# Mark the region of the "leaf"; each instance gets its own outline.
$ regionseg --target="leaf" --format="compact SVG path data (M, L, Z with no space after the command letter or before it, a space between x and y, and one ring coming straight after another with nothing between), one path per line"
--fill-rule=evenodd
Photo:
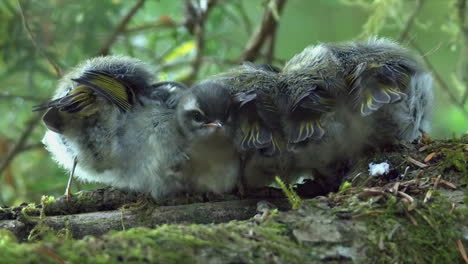
M168 63L178 59L186 55L195 50L196 45L194 40L190 40L182 44L176 48L171 52L163 58L163 62L166 63Z

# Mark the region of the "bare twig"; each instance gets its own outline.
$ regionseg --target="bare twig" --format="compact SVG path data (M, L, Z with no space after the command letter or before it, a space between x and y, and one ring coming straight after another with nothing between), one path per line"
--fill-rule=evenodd
M32 144L26 145L19 151L23 152L39 149L43 149L44 147L45 146L41 143L35 143L37 144Z
M468 257L462 242L461 240L457 240L456 242L457 244L457 248L458 248L460 253L462 257L466 264L467 262L468 264Z
M129 28L124 30L123 33L128 34L147 30L164 29L170 29L177 28L179 25L172 20L166 19L165 20L154 22L156 23L151 23L133 27L134 28Z
M266 56L266 60L267 64L272 64L274 59L274 55L276 43L276 39L277 27L276 27L270 36L269 40L267 53Z
M195 57L191 64L192 69L189 76L187 78L186 82L189 83L193 82L196 78L197 77L202 64L202 61L204 52L205 44L205 31L204 24L200 24L196 25L194 30L195 36L196 49L195 53Z
M238 6L239 12L240 15L245 28L248 35L251 35L252 33L252 24L249 17L248 16L246 10L245 11L244 1L240 1Z
M454 93L449 87L449 86L435 68L429 60L422 49L420 48L418 44L413 41L410 41L411 44L415 49L421 56L425 63L428 69L433 75L440 88L444 90L453 104L460 108L462 112L468 115L468 111L464 108L464 106L463 102L458 101L458 96L454 94Z
M242 61L252 61L256 59L261 49L268 37L272 35L275 31L278 24L274 12L270 6L266 6L265 9L261 25L260 26L251 37L246 46L239 60ZM280 14L285 6L286 0L272 0L276 5L277 13Z
M14 147L10 150L6 156L0 163L0 174L4 171L13 160L16 156L17 154L21 153L25 145L27 140L41 119L41 114L36 114L38 115L35 115L28 121L26 126L23 131Z
M207 0L207 6L205 7L200 6L196 7L191 6L192 10L196 12L195 16L196 16L193 27L193 33L195 37L196 48L195 51L195 57L192 63L191 67L192 69L188 77L184 81L189 84L193 82L197 77L203 62L203 58L205 45L205 23L208 16L213 7L217 4L217 0ZM187 5L193 4L188 0Z
M422 9L424 2L424 0L416 0L416 5L411 14L406 22L404 27L398 39L401 42L405 40L408 36L409 33L411 29L414 24L415 20L419 13Z
M36 41L33 35L28 23L20 0L18 0L18 7L21 18L26 32L31 42L35 48L47 61L54 69L57 78L62 76L62 72L60 68L44 50Z
M145 0L138 0L137 2L122 19L118 24L117 26L111 34L97 55L108 55L110 50L110 49L117 39L117 38L120 34L125 32L126 27L130 21L131 19L144 4Z
M421 162L416 160L413 158L408 156L407 158L407 162L408 161L413 164L420 168L425 168L429 166Z
M465 97L468 97L468 90L464 93L467 93L463 96L461 101L458 100L456 95L452 91L449 86L440 75L435 68L430 62L424 52L414 41L410 40L410 41L413 46L420 54L428 68L432 72L434 76L436 81L439 85L448 95L451 101L465 113L468 113L464 107ZM465 14L466 0L457 0L458 14L460 26L460 30L464 38L464 42L467 45L462 45L462 53L460 61L460 67L461 71L465 70L466 73L468 66L468 62L466 54L467 52L465 47L468 47L468 28L465 24ZM412 13L408 19L403 30L402 31L399 38L399 41L403 41L407 38L411 28L414 24L416 18L423 6L425 0L417 0L416 5ZM462 78L462 79L466 84L468 82Z

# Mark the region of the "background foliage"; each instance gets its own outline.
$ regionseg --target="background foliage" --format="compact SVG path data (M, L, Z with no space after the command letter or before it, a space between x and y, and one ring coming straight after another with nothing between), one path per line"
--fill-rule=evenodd
M139 58L153 64L160 79L192 82L226 69L242 61L248 42L253 38L265 12L270 12L278 20L278 31L269 32L275 37L254 57L261 62L270 62L279 66L308 45L323 42L362 39L372 35L387 36L398 40L422 54L431 67L437 80L435 114L432 136L441 138L468 132L468 25L466 0L313 0L218 0L205 16L201 34L196 28L193 35L188 29L193 28L193 16L185 12L187 1L177 0L136 0L132 1L112 0L95 1L91 0L2 0L0 7L0 204L14 204L26 200L38 200L42 194L59 195L63 192L67 177L66 173L53 162L40 143L45 128L31 111L31 107L47 99L53 92L60 72L68 70L82 60L101 54L125 54ZM97 187L90 185L75 185L75 189L92 188ZM285 2L284 10L278 9L279 2Z

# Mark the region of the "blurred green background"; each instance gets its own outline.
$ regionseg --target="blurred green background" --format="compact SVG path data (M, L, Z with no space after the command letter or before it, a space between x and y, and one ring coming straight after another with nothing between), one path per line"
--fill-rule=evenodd
M38 201L43 194L62 195L69 175L53 162L40 143L45 127L41 124L35 126L30 121L35 119L30 107L50 97L55 88L57 77L53 64L66 71L81 61L101 53L115 31L115 39L110 46L109 53L134 56L157 66L157 73L161 80L185 80L191 73L191 65L196 53L195 37L183 26L188 17L184 10L185 0L147 0L125 24L125 17L138 1L134 0L77 0L2 0L0 6L0 165L22 137L24 143L12 161L4 169L0 176L0 204L17 204L23 201ZM323 42L362 39L372 35L379 35L399 39L410 48L418 47L420 53L430 62L440 79L435 88L436 100L433 129L429 135L436 138L450 137L468 132L468 101L467 97L468 61L468 21L463 21L468 11L460 7L466 0L288 0L278 17L279 23L272 63L278 66L308 45ZM260 24L265 9L277 11L276 0L219 0L205 21L205 44L202 62L197 79L222 71L237 64L249 38ZM95 188L95 185L74 185L74 190ZM257 61L262 62L267 56L264 48ZM32 128L30 135L24 133L29 124ZM30 29L25 31L24 20Z

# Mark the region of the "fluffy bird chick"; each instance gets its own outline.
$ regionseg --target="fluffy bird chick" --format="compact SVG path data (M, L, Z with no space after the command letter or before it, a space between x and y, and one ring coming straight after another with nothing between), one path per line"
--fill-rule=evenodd
M231 191L237 185L239 174L239 164L240 158L236 148L233 143L230 133L232 130L232 120L231 115L232 97L230 93L230 87L222 83L210 81L205 81L187 90L181 97L176 110L177 125L180 132L179 141L184 143L184 152L187 158L185 162L180 164L180 173L187 181L188 191L203 192L223 193Z
M421 59L415 56L405 48L395 42L388 39L375 37L363 42L353 42L335 45L330 44L326 47L331 50L342 64L347 90L343 97L354 111L364 117L369 115L376 125L372 130L381 135L379 138L384 141L388 137L390 142L396 140L412 141L420 134L420 130L426 131L430 129L433 96L432 91L432 75L426 71L422 65Z
M274 181L274 177L278 172L289 171L289 160L285 152L285 144L280 121L278 109L274 101L279 70L273 66L257 64L247 62L227 72L214 76L211 81L224 84L230 86L230 93L233 97L232 116L233 125L230 134L240 155L241 160L240 179L238 186L241 194L245 188L253 188L266 186Z
M289 149L293 151L296 146L304 144L311 140L320 140L326 132L321 123L323 118L333 112L337 97L345 88L342 75L340 62L333 53L333 52L322 45L308 47L288 61L281 72L278 84L276 87L276 105L278 105L281 116L281 122Z
M149 193L156 198L180 191L184 189L184 182L179 182L172 177L171 170L179 161L184 159L179 144L173 136L178 132L173 123L174 113L156 93L151 72L147 65L136 59L120 56L106 56L88 60L78 66L60 80L54 100L46 104L36 107L36 110L48 109L43 118L44 122L49 129L43 138L43 142L56 161L67 170L75 171L76 177L82 181L103 183L114 187ZM161 83L158 87L177 86L173 83Z
M319 46L323 54L329 54L337 63L326 67L336 67L337 76L341 76L346 89L339 87L332 94L336 102L333 108L333 114L322 120L322 126L325 132L321 140L310 141L295 153L295 166L304 173L313 172L315 178L320 180L328 191L337 190L343 176L355 159L361 155L364 150L371 148L380 148L399 141L412 141L420 134L420 130L428 131L431 121L432 99L432 77L422 66L420 60L404 48L396 43L386 39L373 38L365 42L354 42L342 44L323 44Z
M256 64L246 62L241 65L225 73L220 74L214 77L212 81L225 84L230 87L230 93L234 99L232 113L236 128L232 135L237 146L242 153L253 151L258 151L267 156L272 156L278 153L279 149L275 143L275 139L281 131L278 115L277 108L273 100L274 96L273 92L277 82L278 69L272 66Z

